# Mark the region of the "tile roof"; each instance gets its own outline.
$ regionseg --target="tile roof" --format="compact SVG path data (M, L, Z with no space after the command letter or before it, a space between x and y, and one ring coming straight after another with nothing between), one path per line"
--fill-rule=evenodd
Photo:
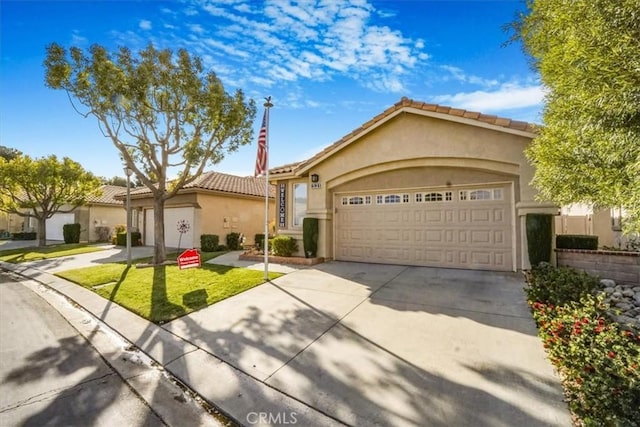
M87 200L88 204L106 204L121 205L123 204L122 200L119 200L114 197L117 195L126 193L126 187L122 186L106 185L101 186L102 191L101 195L97 196L90 196Z
M265 197L265 185L264 178L247 177L243 177L216 172L211 171L203 174L192 182L184 186L183 190L192 189L197 189L214 191L244 195ZM131 190L131 195L140 195L151 194L151 192L147 187ZM269 185L270 191L269 197L275 197L275 186Z
M537 133L539 127L537 125L522 121L517 121L493 115L488 115L477 112L469 111L440 105L421 102L404 97L400 101L376 116L315 155L309 159L302 162L294 163L270 169L270 174L275 175L289 173L306 166L330 152L373 126L377 123L385 119L399 110L410 108L433 113L449 115L454 117L472 120L512 130L533 133Z
M280 174L289 173L295 170L302 162L294 162L296 163L292 163L280 166L270 169L270 174Z

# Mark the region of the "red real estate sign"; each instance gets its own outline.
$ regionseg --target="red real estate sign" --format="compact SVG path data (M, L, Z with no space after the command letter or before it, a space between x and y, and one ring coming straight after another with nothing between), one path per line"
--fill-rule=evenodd
M188 249L183 252L177 259L179 269L183 269L195 267L201 267L201 260L200 255L197 249Z

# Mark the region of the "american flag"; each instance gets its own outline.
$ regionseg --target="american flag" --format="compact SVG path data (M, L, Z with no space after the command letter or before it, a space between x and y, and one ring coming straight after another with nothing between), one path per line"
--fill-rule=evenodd
M265 110L258 138L258 146L256 162L255 167L255 176L257 177L266 173L267 165L267 131L267 110Z

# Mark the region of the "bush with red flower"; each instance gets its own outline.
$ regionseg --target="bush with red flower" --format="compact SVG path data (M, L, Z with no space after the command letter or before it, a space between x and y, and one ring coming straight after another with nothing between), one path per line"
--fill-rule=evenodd
M584 425L640 426L640 337L629 331L624 330L607 316L608 307L603 301L603 297L585 291L591 284L584 284L572 290L562 290L558 283L549 283L548 300L538 300L530 298L534 294L540 295L546 293L531 290L531 281L537 286L542 286L539 276L535 282L535 271L533 271L528 292L530 306L539 329L539 334L551 360L561 376L569 407ZM562 277L561 283L573 283L576 277L566 278L573 273L562 272L556 274L548 272L550 267L545 267L544 277ZM580 299L563 298L571 293L580 295Z

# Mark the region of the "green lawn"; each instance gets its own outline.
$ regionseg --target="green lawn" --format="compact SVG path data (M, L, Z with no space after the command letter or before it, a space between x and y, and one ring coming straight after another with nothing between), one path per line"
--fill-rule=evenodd
M103 250L103 248L98 246L91 246L87 244L62 244L43 247L31 247L0 251L0 260L5 262L16 263L41 260L59 257L99 251Z
M122 263L112 263L98 266L66 271L57 274L58 276L83 286L145 318L153 322L162 323L200 309L264 283L264 272L205 263L201 268L194 268L179 270L176 265L143 268L129 267ZM277 273L269 273L269 278L274 279L282 275Z

